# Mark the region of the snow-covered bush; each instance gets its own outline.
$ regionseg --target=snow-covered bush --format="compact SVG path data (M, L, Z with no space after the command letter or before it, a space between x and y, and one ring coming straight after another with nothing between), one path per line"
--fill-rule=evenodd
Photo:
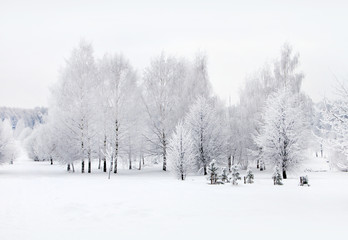
M282 176L280 168L277 165L276 167L275 165L274 170L272 177L274 184L275 185L283 185L282 180L283 179Z
M178 179L184 180L189 172L193 169L194 163L193 142L191 136L190 131L186 129L183 123L179 122L180 123L176 126L176 130L173 134L169 142L170 145L168 154L168 158L171 170L175 173Z
M34 160L41 161L51 161L51 164L53 164L54 154L54 152L56 148L56 142L57 138L55 136L52 131L52 127L50 124L46 123L45 124L39 125L34 128L28 138L24 140L24 145L27 151L29 157Z
M211 184L216 184L218 179L218 171L219 169L216 164L216 160L212 160L209 165L208 167L209 179Z
M246 172L246 174L245 179L246 183L252 184L254 181L254 175L251 169L249 167Z
M233 185L238 185L238 180L240 180L241 179L238 166L237 165L233 165L231 171L232 169L231 174L231 180L233 181L231 181Z

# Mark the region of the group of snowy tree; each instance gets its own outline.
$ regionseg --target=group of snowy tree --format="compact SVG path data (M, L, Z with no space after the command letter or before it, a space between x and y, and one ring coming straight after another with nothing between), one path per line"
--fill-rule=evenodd
M119 164L128 165L131 170L134 166L136 160L140 169L145 157L161 161L163 165L163 170L167 170L167 162L170 138L180 120L184 117L193 102L199 97L203 99L211 99L212 92L207 73L206 57L199 53L192 62L187 60L169 56L163 53L159 56L153 59L140 78L129 62L122 55L116 54L112 55L106 54L100 59L95 59L92 45L81 40L80 45L74 49L60 72L60 78L52 90L48 116L45 124L38 126L28 140L26 145L30 155L33 159L56 161L67 164L68 169L74 169L74 162L81 161L81 172L91 172L93 159L99 159L99 168L106 172L109 165L106 163L111 162L109 169L117 173ZM207 164L203 158L202 163Z
M287 179L287 172L296 169L306 157L306 152L313 137L311 132L314 128L313 121L313 105L310 99L301 90L303 74L297 70L299 60L299 56L293 53L290 45L284 45L280 59L273 64L273 72L267 67L246 83L246 87L241 93L239 104L229 107L220 113L218 103L211 100L198 98L185 118L186 128L193 141L193 150L185 152L196 156L194 164L206 174L206 166L215 158L220 165L227 166L231 173L233 166L240 165L241 168L246 169L248 165L254 163L262 170L268 165L272 168L277 167L281 170L283 179ZM179 161L178 156L184 156L185 150L180 154L176 154L175 160Z
M24 124L25 127L32 128L36 125L40 124L44 122L44 117L47 113L47 108L39 107L37 107L33 109L15 108L5 107L0 107L0 118L3 122L6 119L10 120L11 123L14 128L17 128L18 124L21 128Z
M324 136L332 136L328 141L343 151L343 155L347 153L344 128L340 124L346 115L340 115L335 126L328 128L328 124L334 121L324 113L338 114L343 109L336 104L345 104L343 100L332 103L330 111L318 111L309 97L300 90L304 75L299 69L299 54L295 54L289 45L285 44L281 50L280 58L256 73L246 81L245 87L241 90L239 104L226 106L213 93L208 75L206 55L198 53L193 61L164 54L154 58L140 76L134 69L126 58L119 54L106 54L100 59L95 58L91 44L81 41L78 47L74 49L61 70L59 80L53 88L47 120L41 125L35 128L27 142L27 148L31 157L38 160L58 161L67 165L68 170L75 170L74 163L81 162L81 172L91 172L93 160L98 161L98 168L117 174L120 165L132 169L136 167L141 170L145 158L157 163L161 161L164 172L169 167L182 181L190 173L208 174L209 163L214 159L219 167L224 167L232 173L232 166L238 165L242 169L247 169L250 164L254 164L261 170L278 167L282 174L282 178L286 179L288 171L295 169L306 157L305 151L310 148L322 150L323 138L314 138L312 132L321 132L323 126L333 132Z
M287 178L287 171L296 168L305 157L304 151L308 148L312 138L311 130L317 127L313 125L313 104L310 98L305 95L301 90L301 85L304 75L298 70L299 62L299 54L294 54L291 47L287 44L282 47L280 59L265 67L247 80L244 89L241 90L239 104L229 107L228 112L228 149L230 157L229 163L229 167L237 163L243 168L246 169L248 165L256 161L257 168L264 170L267 164L272 167L277 166L282 170L283 178Z
M188 172L200 172L207 176L207 169L209 164L212 160L216 160L222 165L227 157L225 153L225 140L223 128L224 118L223 112L219 113L218 109L223 109L218 106L218 100L215 98L208 99L203 97L198 97L194 103L190 108L187 114L184 118L184 123L180 122L171 138L170 151L169 158L172 165L172 170L177 173L179 178L184 179Z
M12 163L19 156L20 152L19 145L23 142L25 142L28 137L31 136L32 130L32 126L41 123L43 120L43 115L41 111L45 112L43 108L37 108L33 110L28 109L10 108L2 107L0 110L0 163Z

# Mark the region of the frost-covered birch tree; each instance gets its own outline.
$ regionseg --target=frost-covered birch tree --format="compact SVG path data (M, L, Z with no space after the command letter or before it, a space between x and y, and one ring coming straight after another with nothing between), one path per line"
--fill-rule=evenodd
M148 68L146 68L143 79L144 89L144 102L149 119L149 129L150 131L147 137L147 141L151 142L151 153L155 156L161 156L163 161L163 170L167 171L167 156L168 140L179 118L178 113L179 111L178 106L182 106L179 102L180 96L178 89L184 83L185 73L183 64L174 57L169 57L162 53L161 55L153 60Z
M218 162L223 157L224 149L224 136L221 127L221 118L220 118L215 105L216 101L213 99L207 99L199 96L190 109L189 113L186 117L186 121L192 135L194 148L194 152L196 160L196 165L198 169L202 171L204 175L207 175L207 167L210 162L214 159Z
M265 66L255 73L248 77L243 88L241 89L239 99L239 104L235 105L230 105L227 110L227 146L229 169L231 168L231 164L239 164L243 170L247 168L249 164L253 162L256 158L254 153L259 150L253 139L253 135L257 134L260 130L260 126L262 122L261 114L267 98L270 94L276 90L277 84L272 72L271 65L267 64ZM257 159L256 163L258 169L261 164Z
M211 84L209 80L208 71L207 57L204 53L200 52L198 52L194 58L190 72L190 81L187 81L187 86L188 84L187 91L188 89L187 94L191 95L188 99L193 102L197 96L205 97L208 98L212 96L212 88Z
M309 126L302 108L300 99L298 94L293 94L290 89L284 88L279 90L275 93L269 96L267 100L265 109L262 115L263 123L260 133L254 137L255 142L260 149L262 149L260 157L263 161L279 167L282 171L283 178L286 179L288 171L293 169L298 166L305 157L305 151L307 144L307 140L310 133L308 130Z
M185 180L187 174L191 172L194 168L195 164L195 158L193 144L193 140L191 136L191 132L184 126L183 122L179 122L177 126L175 131L169 141L169 146L168 157L170 168L176 175L178 179Z
M144 139L145 128L145 122L144 120L146 117L144 106L141 102L141 88L138 86L136 86L132 89L133 93L132 100L129 105L128 113L126 117L127 121L124 125L125 125L125 132L120 151L124 157L124 159L128 164L128 169L132 169L136 166L136 161L138 158L138 169L141 170L142 160L144 157L144 145L145 137Z
M275 62L274 67L274 74L278 87L278 89L286 86L291 92L296 93L300 93L302 83L304 76L303 72L298 72L297 70L299 66L299 53L294 53L292 48L290 44L286 43L282 46L280 59Z
M107 142L111 143L114 148L113 152L114 156L113 172L117 174L118 166L118 161L120 157L120 150L122 142L122 139L130 128L132 127L129 121L128 122L130 114L136 103L135 97L138 90L136 74L129 62L121 55L114 54L113 56L105 55L99 64L99 79L101 86L102 96L100 96L101 117L102 121L100 122L102 125L103 139L104 153ZM104 157L104 170L106 170L106 160Z
M53 96L52 115L58 132L59 131L67 137L72 145L71 148L79 147L81 160L81 172L85 173L85 159L88 159L88 172L91 173L91 163L94 145L92 141L96 133L94 126L96 119L95 109L96 105L93 92L96 87L96 68L91 44L81 41L78 47L73 50L71 55L62 70L60 78L56 86L53 90ZM61 146L65 146L64 142Z

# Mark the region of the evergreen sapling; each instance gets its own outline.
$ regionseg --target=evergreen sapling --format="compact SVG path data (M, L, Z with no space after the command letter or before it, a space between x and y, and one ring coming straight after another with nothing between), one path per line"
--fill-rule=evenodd
M246 172L245 181L245 183L252 184L254 181L254 175L251 169L249 167Z
M218 179L218 167L216 165L216 161L214 160L212 160L209 165L208 170L209 175L209 179L211 183L212 184L216 184Z
M231 176L232 184L234 185L238 185L238 182L237 181L241 179L238 167L237 165L233 165L232 168Z
M274 185L283 185L282 180L282 176L279 166L275 166L272 178L273 178Z

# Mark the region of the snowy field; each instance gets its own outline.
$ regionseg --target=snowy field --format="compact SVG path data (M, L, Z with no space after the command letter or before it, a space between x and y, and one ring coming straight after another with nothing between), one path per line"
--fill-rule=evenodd
M340 239L348 234L347 222L348 212L348 173L336 172L308 172L311 187L299 187L297 176L284 181L284 186L273 186L269 172L256 172L255 184L233 186L229 184L221 185L209 185L203 176L188 177L187 181L177 181L169 172L163 172L158 168L139 170L121 170L119 174L108 180L106 174L95 172L91 174L67 173L64 166L55 165L51 166L48 162L35 162L22 158L13 165L4 165L0 167L0 240L21 239L29 240L68 239L236 239L331 239L336 236Z

